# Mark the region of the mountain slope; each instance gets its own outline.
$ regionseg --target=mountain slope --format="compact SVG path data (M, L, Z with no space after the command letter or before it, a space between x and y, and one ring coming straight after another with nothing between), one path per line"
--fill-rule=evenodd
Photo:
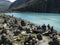
M59 13L60 11L60 0L18 0L14 2L10 7L10 9L14 10L15 11L25 11L38 12L46 12Z
M19 0L15 1L15 2L11 4L9 8L17 8L17 7L30 1L31 0Z
M0 0L0 12L2 12L8 9L11 3L11 2L4 0Z

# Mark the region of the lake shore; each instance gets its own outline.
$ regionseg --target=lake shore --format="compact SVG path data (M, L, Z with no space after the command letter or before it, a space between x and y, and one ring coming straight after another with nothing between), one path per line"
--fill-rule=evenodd
M26 37L30 35L31 35L36 39L37 39L37 35L40 33L41 34L43 39L40 41L38 40L36 44L37 45L41 45L39 44L43 45L45 44L50 45L48 43L52 40L53 36L53 35L57 37L57 41L58 39L60 42L60 34L57 32L59 31L57 31L52 28L52 30L50 29L47 28L49 27L45 28L39 25L34 24L30 22L23 19L14 17L13 15L11 16L3 14L0 14L0 31L1 35L0 33L0 39L3 34L5 36L11 41L12 45L17 45L15 44L19 45L23 45L24 42ZM45 42L45 43L44 44L44 42Z
M44 24L46 25L50 24L50 26L54 26L54 29L57 29L55 30L60 31L60 25L59 27L60 23L58 22L60 22L59 18L60 20L60 14L56 14L48 13L25 13L19 12L21 13L16 13L12 12L14 13L5 13L6 15L10 15L10 16L14 15L14 17L20 18L34 23L35 24L40 25L40 26Z

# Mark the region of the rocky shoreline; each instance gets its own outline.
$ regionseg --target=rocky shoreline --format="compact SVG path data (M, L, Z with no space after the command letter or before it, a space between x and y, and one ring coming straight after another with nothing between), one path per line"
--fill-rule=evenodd
M43 24L41 27L39 24L39 26L32 23L28 21L22 20L24 19L14 17L13 15L11 16L3 14L0 14L0 45L46 45L44 44L49 45L60 45L60 35L53 27L52 25L52 28L49 24L47 25Z

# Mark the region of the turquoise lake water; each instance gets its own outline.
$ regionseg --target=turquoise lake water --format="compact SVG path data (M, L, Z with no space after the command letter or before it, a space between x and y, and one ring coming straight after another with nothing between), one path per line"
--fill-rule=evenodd
M47 13L6 13L6 14L11 16L14 15L16 17L21 18L25 20L29 21L38 25L40 25L47 24L45 25L50 24L51 26L55 26L53 27L58 31L60 31L60 14Z

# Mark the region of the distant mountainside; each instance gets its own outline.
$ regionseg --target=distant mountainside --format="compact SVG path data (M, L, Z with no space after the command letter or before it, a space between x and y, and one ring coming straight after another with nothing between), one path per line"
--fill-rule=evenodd
M11 4L12 3L6 0L0 0L0 12L6 11L9 7Z
M12 8L16 8L22 5L23 4L27 3L28 2L32 0L16 0L15 2L11 4L9 8L11 9Z
M24 11L37 12L45 12L56 13L60 13L60 0L18 0L13 3L11 4L12 5L8 8L14 11Z

